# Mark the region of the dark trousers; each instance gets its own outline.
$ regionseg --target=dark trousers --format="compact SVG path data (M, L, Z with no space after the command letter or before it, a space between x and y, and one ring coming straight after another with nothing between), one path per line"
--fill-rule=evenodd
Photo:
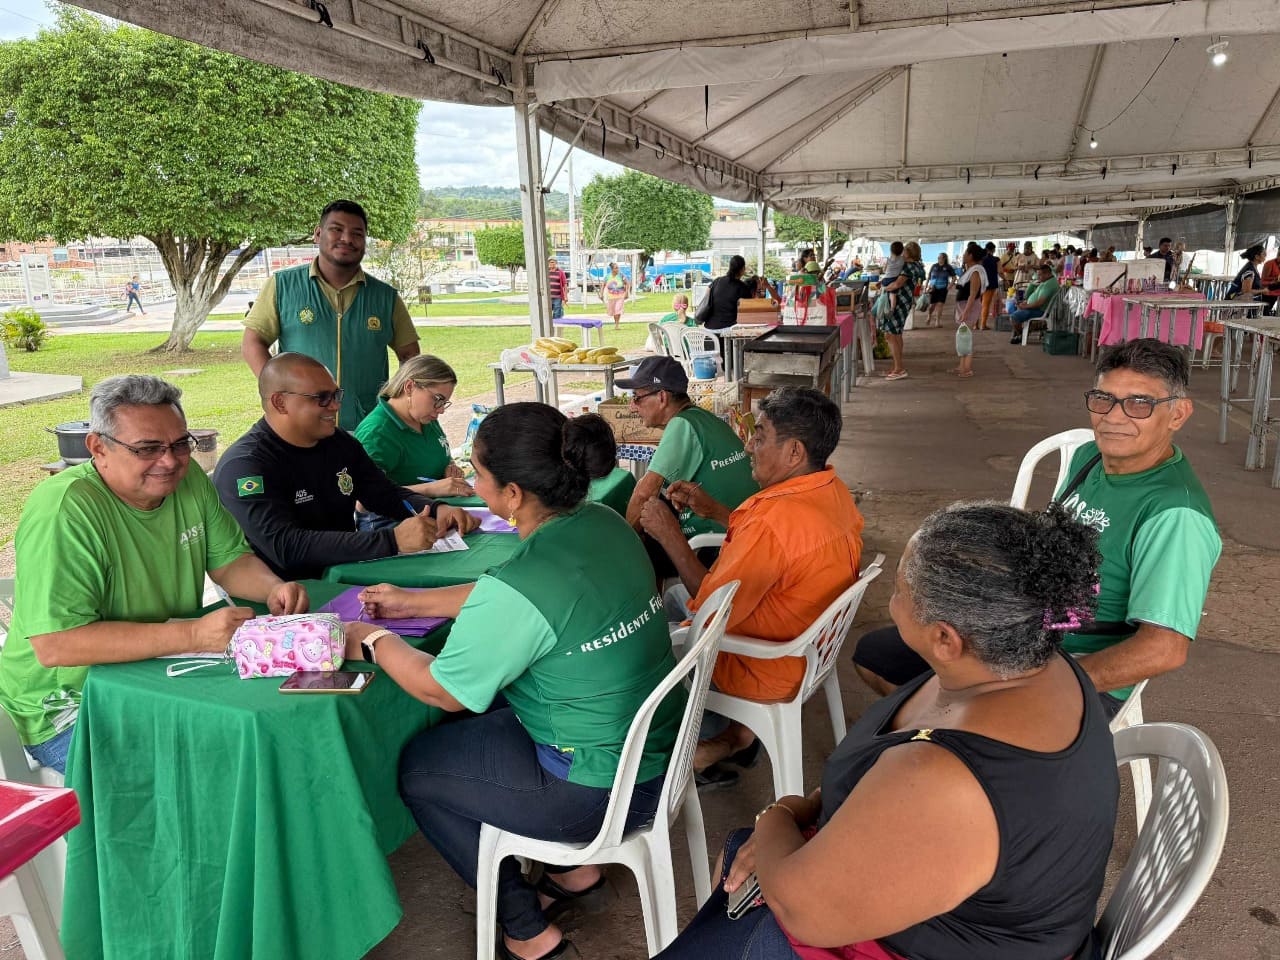
M865 633L857 643L852 658L854 663L896 686L902 686L930 669L928 663L905 644L896 625ZM1107 693L1099 692L1099 698L1108 717L1114 717L1125 703Z
M504 707L482 715L470 717L423 731L405 748L400 759L400 793L425 837L469 886L476 886L479 837L482 822L536 839L580 843L592 840L599 831L610 796L610 789L582 786L554 777L539 764L532 741L510 707ZM522 877L516 860L507 857L499 867L497 917L504 932L516 941L537 937L548 925L533 887ZM660 776L636 785L627 822L628 831L653 820L664 778Z
M724 851L724 868L709 898L685 930L654 960L796 960L797 956L767 905L755 908L735 921L727 916L727 897L722 884L739 849L753 833L750 829L739 829L732 832L726 840Z

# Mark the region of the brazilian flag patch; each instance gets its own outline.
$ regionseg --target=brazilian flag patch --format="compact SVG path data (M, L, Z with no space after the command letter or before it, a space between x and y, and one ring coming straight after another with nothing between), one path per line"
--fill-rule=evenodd
M236 481L237 485L237 492L239 497L245 497L263 494L264 485L262 476L252 476L248 477L240 478Z

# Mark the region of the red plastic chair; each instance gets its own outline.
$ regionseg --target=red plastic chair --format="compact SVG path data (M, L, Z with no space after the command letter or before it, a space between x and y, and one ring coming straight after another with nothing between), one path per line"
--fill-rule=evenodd
M44 787L4 780L0 782L0 878L0 915L9 915L25 924L17 926L27 960L61 960L64 956L58 936L58 925L31 859L80 823L80 811L75 792L69 789Z

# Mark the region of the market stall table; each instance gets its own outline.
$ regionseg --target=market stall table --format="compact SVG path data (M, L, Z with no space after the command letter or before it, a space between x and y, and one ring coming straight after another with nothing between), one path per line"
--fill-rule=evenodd
M594 484L588 494L588 499L594 502L605 502L611 498L617 487L624 483L623 478L614 473L605 477L598 483ZM447 497L437 498L442 503L469 508L479 508L485 506L484 501L477 495L466 497ZM618 457L623 458L620 450Z
M70 958L184 959L356 960L395 928L403 914L386 857L416 831L396 788L399 752L415 734L438 721L442 713L410 697L389 679L376 680L360 695L281 696L279 678L241 680L229 663L170 678L165 672L172 659L90 667L69 759L67 783L79 796L83 824L69 834L62 939ZM346 587L306 582L314 609ZM448 629L441 627L425 641L437 649Z
M730 349L726 351L727 366L725 373L726 383L731 383L741 379L743 370L743 356L746 343L776 327L776 323L769 324L738 324L721 330L713 331L724 341L728 341Z
M536 375L534 381L538 401L559 407L558 376L563 373L580 374L603 374L605 399L614 397L614 380L616 374L639 362L640 358L624 358L609 364L595 363L571 364L549 363L550 377L545 385ZM489 367L494 373L497 406L505 404L505 372L502 363L490 363ZM534 368L526 364L519 364L511 368L511 372L534 372ZM592 379L579 375L576 379Z
M581 329L583 347L589 347L591 343L591 334L594 329L596 334L598 345L603 346L603 320L587 318L561 318L552 322L556 328L576 327Z
M331 566L325 571L324 580L331 584L370 585L384 582L403 587L442 587L475 582L479 577L508 560L519 544L519 536L508 533L489 533L473 532L465 538L469 550L434 554L427 553L391 557L375 560L344 563Z
M1142 336L1142 317L1130 307L1147 303L1157 307L1161 301L1171 306L1172 301L1195 301L1186 305L1179 305L1174 314L1172 342L1176 344L1192 344L1198 349L1204 332L1200 323L1193 324L1191 308L1205 302L1202 295L1172 292L1139 296L1117 292L1095 291L1090 296L1085 315L1097 313L1102 317L1097 339L1098 345L1115 345Z
M1250 318L1223 318L1226 334L1223 338L1223 360L1221 369L1219 443L1226 443L1229 412L1232 406L1248 403L1251 409L1251 424L1245 462L1246 470L1261 469L1265 464L1267 434L1274 429L1269 411L1271 386L1275 352L1280 346L1280 318L1260 317ZM1253 355L1256 359L1257 369L1251 396L1233 397L1234 367L1238 361L1232 361L1232 352L1241 350L1243 337L1233 336L1234 331L1256 338ZM1280 487L1280 456L1275 458L1271 487Z

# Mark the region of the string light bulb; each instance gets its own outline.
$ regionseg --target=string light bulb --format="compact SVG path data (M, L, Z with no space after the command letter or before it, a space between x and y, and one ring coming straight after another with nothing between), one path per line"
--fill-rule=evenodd
M1229 40L1223 39L1209 45L1205 50L1210 56L1211 64L1216 67L1221 67L1228 61L1228 55L1227 51Z
M1091 136L1089 144L1090 149L1097 149L1098 145L1098 141L1096 140L1096 136L1091 133Z

